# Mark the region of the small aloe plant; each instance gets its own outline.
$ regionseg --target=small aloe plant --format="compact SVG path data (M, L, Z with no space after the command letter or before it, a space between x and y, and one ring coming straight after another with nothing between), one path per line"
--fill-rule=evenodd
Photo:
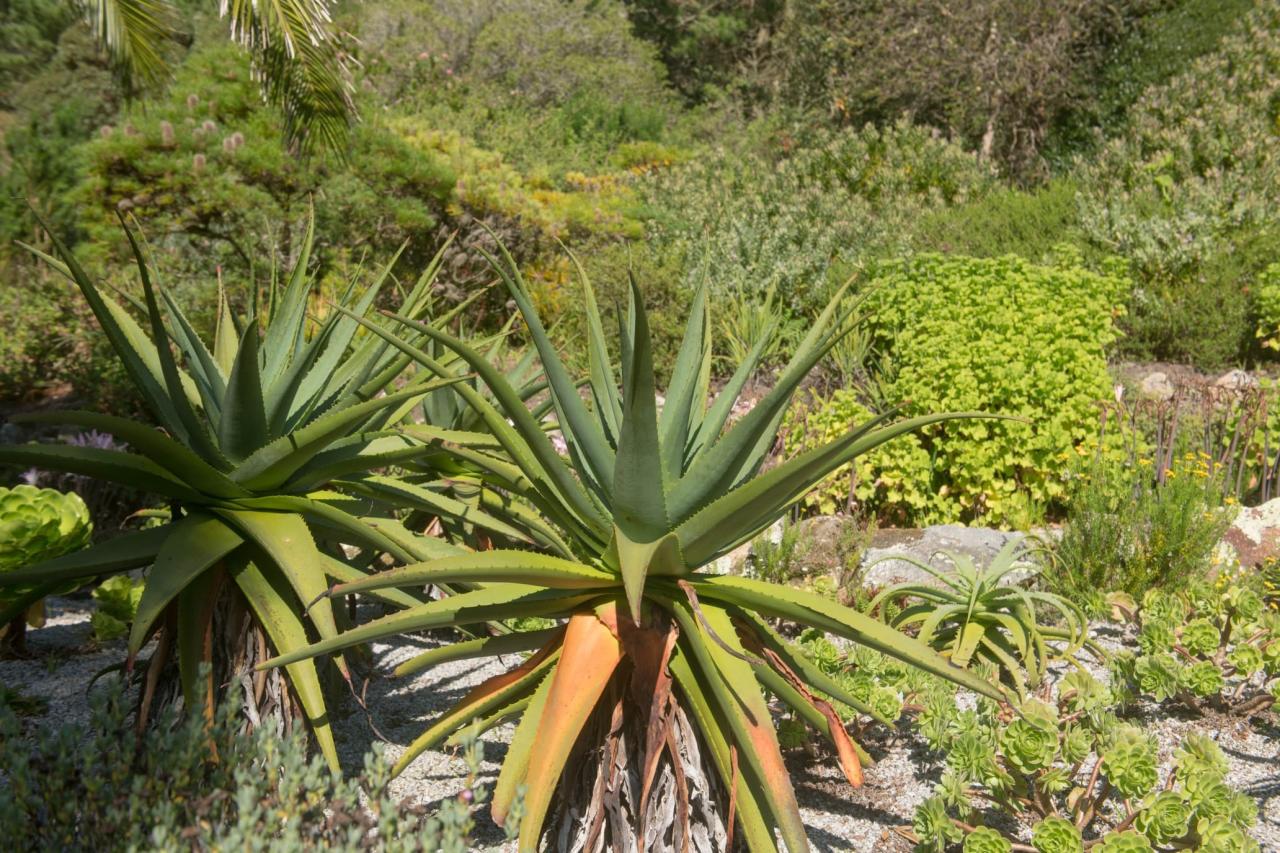
M906 556L891 556L884 559L903 560L936 579L936 584L902 583L883 588L866 608L871 613L890 601L907 598L909 604L887 621L897 629L916 629L918 639L939 650L955 664L967 667L980 660L993 665L1020 694L1039 685L1051 659L1071 657L1089 642L1087 618L1079 607L1060 596L1024 588L1009 578L1016 573L1035 570L1030 558L1035 549L1018 537L1004 545L986 568L979 568L971 556L958 552L942 551L954 568L948 573ZM1054 649L1053 642L1062 642L1062 649ZM1059 624L1048 624L1046 615Z
M760 472L786 408L800 381L852 324L838 297L818 318L769 393L748 413L730 424L733 407L769 342L763 337L708 407L712 351L707 293L696 294L661 412L657 406L651 342L644 306L633 280L629 313L621 322L621 376L614 375L591 283L582 276L589 349L588 403L554 349L511 258L491 259L519 307L539 354L568 458L555 447L520 395L482 354L447 333L398 314L402 337L366 320L366 327L433 371L437 361L408 337L427 336L459 355L490 389L491 399L462 384L454 387L480 414L488 435L456 438L454 451L484 472L487 482L527 499L563 532L568 555L497 550L424 561L336 586L334 596L443 582L468 586L468 591L384 617L267 662L280 666L399 633L534 616L563 620L558 627L483 637L428 651L401 670L461 659L536 649L521 665L477 687L414 741L397 763L397 771L477 718L486 726L517 717L519 722L493 794L492 816L504 825L517 790L526 789L519 848L537 849L549 806L579 737L594 713L618 711L649 723L643 765L649 781L664 752L680 767L672 726L677 708L693 721L732 800L736 823L752 851L774 850L776 829L791 851L807 849L806 836L764 693L767 689L832 740L849 782L860 784L862 757L829 700L837 700L875 716L770 625L777 618L831 632L995 698L1001 693L980 677L951 664L925 645L870 617L807 591L707 571L713 561L760 533L833 469L896 436L954 415L935 415L890 423L891 415L879 418L824 446ZM496 438L501 456L483 446Z
M337 639L340 614L322 594L334 580L351 581L363 576L342 545L408 562L457 551L442 541L416 536L392 518L365 515L383 502L413 489L375 471L423 451L425 443L394 428L405 414L432 392L459 379L426 374L390 391L411 359L377 336L363 335L357 318L368 312L389 275L390 263L362 293L354 280L324 321L309 321L307 310L312 283L307 271L313 234L309 226L296 263L283 289L245 318L235 318L222 291L212 347L203 342L176 301L153 281L140 244L128 228L144 295L132 305L147 320L146 332L129 310L96 285L57 238L54 244L63 261L43 256L80 288L119 358L160 427L99 413L59 411L14 417L15 421L68 423L113 434L133 450L31 444L0 447L0 462L91 476L145 490L169 501L166 523L115 538L90 549L0 573L0 586L54 590L65 583L147 567L147 580L128 639L129 667L150 636L162 636L151 666L163 667L170 647L175 649L185 707L211 709L213 679L197 674L214 653L215 602L228 590L279 653L305 648L314 638ZM315 661L304 660L288 667L288 680L325 756L336 768L337 758ZM403 311L417 316L438 261L405 299ZM414 606L419 598L390 589L378 596L393 605ZM474 521L491 521L484 513L471 513Z

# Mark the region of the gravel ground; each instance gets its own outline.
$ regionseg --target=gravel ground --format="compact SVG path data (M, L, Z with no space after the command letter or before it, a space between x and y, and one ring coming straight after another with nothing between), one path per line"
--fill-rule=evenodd
M795 752L788 759L811 842L816 851L908 851L911 847L891 830L909 822L914 807L927 796L940 768L929 764L920 743L910 736L880 731L869 735L865 745L877 760L861 790L850 791L831 754ZM0 661L0 684L49 702L42 723L54 726L85 721L88 709L83 697L84 685L91 676L123 659L123 642L94 646L89 641L89 601L53 599L46 627L29 631L30 660ZM463 661L444 665L405 681L377 678L369 683L366 697L372 720L351 700L337 712L336 732L344 766L355 770L375 738L374 727L388 740L387 753L393 760L428 725L428 721L458 700L470 688L505 668L500 661ZM1253 833L1265 851L1280 851L1280 729L1260 733L1237 719L1181 717L1148 709L1139 721L1157 737L1166 771L1174 751L1188 731L1213 733L1229 758L1229 782L1258 799L1262 816ZM414 803L431 804L456 794L464 784L466 766L460 758L434 751L421 756L393 784L393 793ZM373 647L377 668L383 671L438 642L420 639ZM483 776L492 783L514 727L507 724L487 733ZM506 849L501 833L482 817L475 840L486 849Z

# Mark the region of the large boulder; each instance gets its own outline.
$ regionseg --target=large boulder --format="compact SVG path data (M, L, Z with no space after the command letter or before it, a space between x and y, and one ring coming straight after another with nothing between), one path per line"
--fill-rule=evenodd
M1164 401L1172 398L1174 394L1174 388L1165 372L1155 371L1144 376L1139 384L1139 395L1144 398Z
M1023 533L957 525L941 525L917 529L891 529L877 532L863 558L864 573L863 584L869 587L879 587L903 582L936 584L936 579L901 557L908 557L944 573L952 569L951 561L941 552L947 551L971 556L979 567L986 566L1011 539L1024 538Z
M1219 556L1225 563L1236 559L1242 567L1248 568L1258 566L1268 559L1280 557L1280 497L1256 507L1241 508L1222 540Z

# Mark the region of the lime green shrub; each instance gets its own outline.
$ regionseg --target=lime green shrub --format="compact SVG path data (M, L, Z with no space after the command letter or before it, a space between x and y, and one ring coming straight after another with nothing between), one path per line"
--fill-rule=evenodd
M643 233L638 200L629 185L633 176L626 172L593 176L578 172L566 173L561 186L523 174L499 153L483 149L458 132L427 127L420 120L406 117L394 120L391 125L410 147L427 158L447 164L456 178L447 210L455 215L465 211L478 216L493 214L520 222L533 240L595 233L635 238Z
M828 480L803 503L811 511L830 512L846 505L851 491L855 503L903 523L974 521L1004 523L1023 517L1027 502L1051 508L1065 498L1064 461L1097 441L1098 402L1112 393L1104 352L1117 335L1113 324L1128 281L1111 268L1094 273L1066 253L1051 266L1038 266L1013 256L983 260L929 255L882 264L874 271L866 309L875 347L893 367L880 379L881 392L910 413L926 411L983 411L1025 419L940 424L891 442L863 458L852 482L846 468ZM851 391L841 391L815 408L795 411L787 420L786 452L791 455L859 422L866 412Z

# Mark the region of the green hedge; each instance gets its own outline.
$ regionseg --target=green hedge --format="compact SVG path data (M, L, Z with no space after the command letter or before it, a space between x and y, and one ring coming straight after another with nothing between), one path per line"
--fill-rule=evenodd
M1117 336L1114 325L1129 285L1114 269L1093 272L1064 251L1051 266L1037 266L1015 256L987 259L925 255L880 265L874 272L867 303L868 325L875 349L882 354L878 396L887 404L900 404L906 416L937 411L976 411L1013 416L1022 420L970 420L940 424L897 440L862 460L852 492L859 506L901 523L976 521L1017 525L1062 502L1066 460L1097 439L1098 402L1111 393L1104 350ZM819 444L869 416L857 393L847 389L790 415L786 446L789 453ZM842 471L805 501L808 510L830 512L843 507L850 493L849 475Z

